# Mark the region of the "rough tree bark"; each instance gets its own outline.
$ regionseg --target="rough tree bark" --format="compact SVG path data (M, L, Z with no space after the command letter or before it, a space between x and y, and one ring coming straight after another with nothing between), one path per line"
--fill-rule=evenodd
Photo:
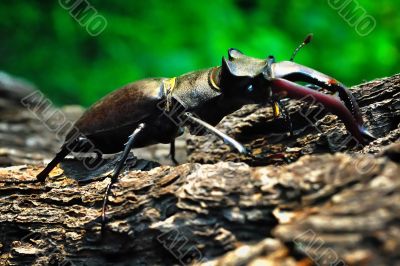
M100 220L102 197L109 180L106 176L115 163L115 158L108 159L101 168L94 171L85 170L80 160L71 158L54 170L45 184L2 184L1 180L32 180L43 167L43 159L49 159L60 143L26 107L16 104L22 96L2 96L0 103L0 146L0 236L0 264L11 265L59 265L169 265L190 264L219 265L342 265L400 265L398 253L400 246L400 207L400 146L398 142L400 134L400 74L389 78L379 79L353 88L368 127L379 139L364 147L346 139L348 135L340 121L320 108L297 102L289 102L287 107L293 121L294 137L286 134L287 126L282 119L273 119L271 109L248 106L223 120L219 127L250 147L254 157L239 156L227 146L209 136L188 139L189 162L178 166L161 166L145 161L129 160L126 169L112 190L107 213L109 220L102 236L100 230ZM138 165L146 170L137 171Z

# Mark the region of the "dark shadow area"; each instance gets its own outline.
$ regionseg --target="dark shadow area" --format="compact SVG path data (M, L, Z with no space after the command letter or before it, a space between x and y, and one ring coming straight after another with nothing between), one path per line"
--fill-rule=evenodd
M81 183L85 183L100 180L106 178L110 174L111 174L119 160L119 154L117 154L111 158L103 159L101 163L94 169L89 169L85 166L84 159L66 159L61 163L61 167L64 171L64 174L70 178L74 179ZM130 171L135 170L148 171L161 165L156 162L142 159L138 159L131 153L126 161L124 171Z

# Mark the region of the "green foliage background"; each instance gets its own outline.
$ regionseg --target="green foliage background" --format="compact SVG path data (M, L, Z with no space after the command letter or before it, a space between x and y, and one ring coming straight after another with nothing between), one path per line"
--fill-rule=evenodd
M329 4L329 0L318 1L304 0L281 1L275 0L262 1L228 0L198 1L181 0L171 1L160 0L130 1L115 0L111 1L88 0L105 19L109 25L99 36L93 37L56 1L36 1L22 0L2 2L0 9L0 70L24 77L34 82L57 104L81 104L88 106L102 96L123 84L142 78L158 76L174 76L187 72L220 64L221 58L232 46L251 56L265 57L273 53L279 61L288 59L294 49L310 31L314 34L314 41L297 56L296 61L331 75L349 85L399 72L399 62L400 20L397 0L355 0L377 21L376 27L369 36L362 37Z

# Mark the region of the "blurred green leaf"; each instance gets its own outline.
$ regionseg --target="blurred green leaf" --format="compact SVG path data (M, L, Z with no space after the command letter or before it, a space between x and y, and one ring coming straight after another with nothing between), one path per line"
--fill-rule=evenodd
M218 65L229 48L234 47L251 56L264 57L273 54L280 60L288 60L293 50L310 31L314 33L314 41L297 56L296 61L331 75L349 85L399 72L400 19L396 0L382 0L378 3L371 0L358 0L359 5L377 21L376 28L364 38L358 34L354 26L349 25L327 1L230 0L202 1L188 1L184 0L170 1L153 0L128 2L120 0L110 2L95 0L89 2L108 22L107 28L99 36L93 37L56 1L35 1L5 2L0 9L0 56L0 69L33 80L56 104L82 104L87 106L109 92L129 82L147 77L162 76L174 76L198 69Z

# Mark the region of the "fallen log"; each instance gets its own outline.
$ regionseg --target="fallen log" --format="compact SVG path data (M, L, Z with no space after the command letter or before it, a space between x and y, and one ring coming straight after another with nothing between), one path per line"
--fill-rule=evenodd
M100 223L102 196L110 179L106 177L116 163L115 157L108 158L96 171L87 171L78 158L69 158L52 172L45 184L3 184L2 180L33 180L43 167L43 161L49 159L60 143L41 127L34 116L23 107L12 105L14 116L10 116L5 108L0 110L1 117L6 118L1 133L9 138L1 138L0 199L0 265L189 265L193 264L214 265L327 265L394 265L400 263L397 253L400 246L400 210L398 206L400 191L400 128L400 74L353 87L368 127L379 138L365 147L346 139L349 135L337 118L316 107L297 102L286 104L293 121L294 136L287 135L287 127L281 119L273 119L271 109L247 106L223 120L218 127L241 141L252 150L253 157L239 156L226 145L208 136L188 139L189 161L176 167L163 166L144 160L129 159L125 170L112 190L107 211L108 222L102 235ZM26 141L33 137L42 141Z

